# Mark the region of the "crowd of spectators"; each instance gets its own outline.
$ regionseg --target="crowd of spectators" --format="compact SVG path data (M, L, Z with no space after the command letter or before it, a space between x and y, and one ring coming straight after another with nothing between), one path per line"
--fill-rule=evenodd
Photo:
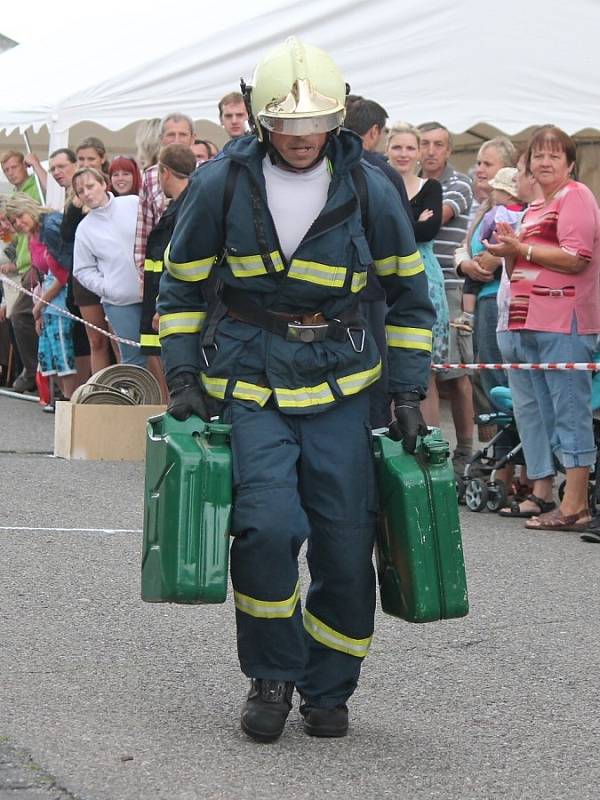
M426 269L436 321L433 333L433 363L585 361L593 360L600 323L600 215L592 192L573 178L576 156L574 141L555 126L541 126L520 154L509 139L501 135L481 144L471 178L452 166L453 134L441 123L388 122L386 112L377 102L350 94L345 125L362 138L364 159L383 171L396 186L399 202L412 222L416 243ZM136 139L137 155L108 158L103 142L94 137L51 153L47 172L36 157L12 150L0 156L0 165L14 192L0 199L0 271L33 295L3 282L0 312L0 358L6 383L9 350L13 355L12 387L15 392L32 392L41 378L50 379L58 395L66 398L93 373L115 361L146 366L160 382L165 401L168 395L161 363L156 300L164 253L191 174L219 154L215 143L198 137L190 117L176 112L140 125ZM493 409L493 387L509 384L526 458L525 496L512 496L502 515L528 518L527 527L546 530L582 528L590 524L587 491L588 474L596 455L592 426L591 373L448 369L433 370L421 410L428 425L440 426L440 395L449 401L456 444L452 459L457 476L473 456L476 413ZM372 425L379 428L390 422L385 371L385 299L373 275L361 297L361 311L378 342L384 363L383 376L372 392ZM218 102L219 119L231 139L248 133L248 116L242 95L233 91ZM62 212L44 207L49 176L67 191ZM557 459L566 471L566 490L559 506L554 502L553 485ZM477 433L482 441L490 434L483 426Z

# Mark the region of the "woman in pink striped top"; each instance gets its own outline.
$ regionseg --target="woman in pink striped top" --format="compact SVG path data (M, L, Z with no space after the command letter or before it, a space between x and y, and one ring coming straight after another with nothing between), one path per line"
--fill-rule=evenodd
M553 126L543 126L532 136L527 153L527 165L542 190L543 198L531 204L526 212L518 235L507 224L499 223L497 231L498 245L488 245L489 252L504 257L510 280L509 330L515 331L513 361L525 363L556 362L588 362L592 360L600 325L600 214L596 200L588 187L571 179L576 156L575 144L567 134ZM525 527L536 530L583 530L589 522L588 493L589 468L594 464L596 455L591 417L591 373L581 371L514 372L509 377L517 423L523 444L529 475L534 481L533 496L547 502L552 499L554 468L548 469L553 454L566 469L566 488L560 507L529 519ZM540 420L546 425L551 453L539 454L540 439L534 432Z

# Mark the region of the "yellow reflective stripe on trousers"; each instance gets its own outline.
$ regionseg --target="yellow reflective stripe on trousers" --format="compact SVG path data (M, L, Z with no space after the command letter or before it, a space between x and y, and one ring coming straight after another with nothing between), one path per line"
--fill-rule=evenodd
M228 254L227 261L234 276L240 278L245 278L268 274L267 270L260 254L251 255L238 257ZM284 265L281 256L278 251L274 251L269 254L276 272L280 272L284 270Z
M280 601L266 601L258 600L242 593L234 591L235 606L240 611L256 618L271 619L279 619L290 618L294 613L300 597L300 585L297 581L293 594L287 599Z
M328 383L323 383L313 387L305 387L294 389L279 388L275 387L274 390L277 403L280 408L303 408L331 403L335 401L335 399Z
M144 272L152 272L161 273L163 270L163 262L160 260L145 259L144 264Z
M378 276L384 277L393 275L397 275L401 277L411 277L424 271L424 266L419 252L417 251L407 256L399 256L393 255L384 259L376 259L374 262L376 272Z
M351 286L351 293L358 293L364 289L367 283L367 271L363 272L355 272L352 277Z
M182 333L189 334L193 334L200 331L206 317L206 312L199 312L190 311L186 312L178 312L161 315L159 321L159 337L163 338L169 335Z
M202 373L201 378L204 387L209 395L213 397L221 400L225 399L225 394L227 387L228 379L222 378L209 377Z
M432 331L425 329L388 325L385 327L388 346L425 350L431 352L432 348Z
M376 381L377 381L381 374L382 368L381 360L374 368L345 376L337 379L338 385L343 395L348 396L358 393Z
M170 243L165 250L164 261L166 267L170 275L179 280L190 282L197 282L208 278L212 267L216 260L214 255L204 259L181 263L171 261L170 256Z
M238 380L235 384L232 395L235 399L252 401L256 402L259 406L263 407L271 396L272 390L269 388Z
M158 334L140 334L140 345L143 347L161 347L159 336Z
M316 262L294 259L292 262L288 271L288 277L325 286L336 288L343 288L346 277L347 268L339 266L330 266Z
M362 639L353 639L342 634L328 626L312 614L305 607L304 612L304 628L315 640L332 649L360 658L366 657L372 640L372 636Z

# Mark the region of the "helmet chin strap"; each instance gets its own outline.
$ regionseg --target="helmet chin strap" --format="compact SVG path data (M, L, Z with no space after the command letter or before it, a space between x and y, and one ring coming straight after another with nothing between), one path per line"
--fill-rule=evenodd
M286 170L294 172L303 172L311 169L319 163L324 157L331 138L335 133L330 130L322 147L314 161L309 165L302 167L297 167L288 162L271 143L268 132L263 128L263 135L269 157L272 164Z

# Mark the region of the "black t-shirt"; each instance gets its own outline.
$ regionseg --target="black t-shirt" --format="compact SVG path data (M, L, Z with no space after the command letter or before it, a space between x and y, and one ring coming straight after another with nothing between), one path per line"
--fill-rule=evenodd
M407 194L403 179L389 164L386 158L380 153L363 150L362 158L369 163L379 168L394 185L401 198L402 204L408 216L409 220L412 220L411 206Z
M424 184L418 193L414 196L410 202L413 218L413 226L416 242L428 242L436 238L442 224L442 210L443 194L441 185L436 179L428 179ZM429 219L421 222L417 221L420 215L426 209L432 210L433 214Z

